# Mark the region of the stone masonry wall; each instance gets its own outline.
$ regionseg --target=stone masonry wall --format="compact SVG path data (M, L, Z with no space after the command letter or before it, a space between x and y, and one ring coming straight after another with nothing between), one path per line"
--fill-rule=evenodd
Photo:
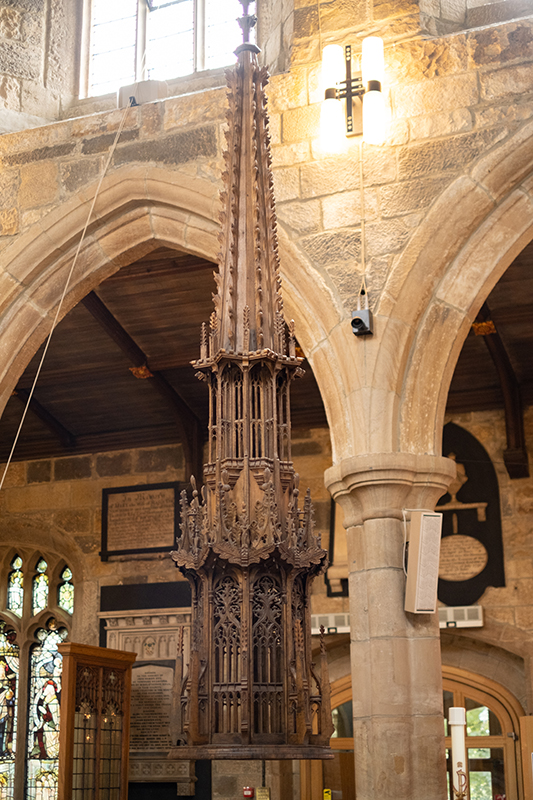
M40 120L53 120L59 117L63 108L71 104L78 91L78 63L82 0L1 0L0 5L0 133L34 126Z
M388 45L386 55L391 115L390 135L383 146L363 146L367 252L366 272L372 308L379 309L379 301L392 264L422 222L435 199L460 175L470 173L479 158L510 138L533 114L533 21L526 20L438 39L401 41ZM316 269L348 315L360 286L360 191L359 170L360 140L348 140L346 153L335 157L324 153L318 140L320 105L318 50L310 52L309 35L303 38L301 28L295 31L292 71L272 77L269 92L274 174L279 220L295 247ZM86 204L83 188L97 179L120 120L120 112L113 111L60 122L49 126L3 136L0 140L0 252L14 243L14 238L74 195ZM219 183L226 90L219 88L145 105L130 111L110 171L126 165L153 164ZM316 34L316 25L306 32Z
M528 691L531 682L529 660L531 656L530 640L533 623L533 475L528 478L510 480L503 461L503 452L507 448L504 411L496 410L452 415L446 418L467 430L477 438L488 452L497 473L500 493L506 587L489 587L478 601L483 606L484 628L456 631L452 635L444 634L443 649L447 663L481 673L507 686L531 713L531 697ZM530 453L533 440L533 407L527 407L525 414L525 434Z
M107 488L186 480L184 460L181 445L153 447L14 463L10 465L0 497L0 560L19 543L49 549L66 559L73 570L77 589L77 599L73 640L94 644L98 644L98 603L100 586L107 585L168 582L183 579L167 554L154 554L146 556L117 556L106 562L100 560L102 513L102 489ZM330 498L323 481L324 470L332 463L328 429L314 429L296 433L293 441L295 469L300 473L303 492L310 486L314 503L316 524L326 548L329 544ZM321 605L326 593L324 579L316 579L315 584L316 602ZM344 598L332 598L333 611L345 602Z

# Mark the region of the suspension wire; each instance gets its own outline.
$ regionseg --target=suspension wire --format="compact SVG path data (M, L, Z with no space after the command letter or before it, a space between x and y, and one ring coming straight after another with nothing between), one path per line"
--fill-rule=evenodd
M68 288L70 284L88 228L92 218L95 207L102 185L126 122L127 115L132 103L131 98L129 103L124 110L115 138L110 148L108 157L98 183L87 217L64 287L42 355L34 378L15 437L11 450L4 468L0 483L0 490L2 489L8 469L11 463L32 398L48 351L53 334L57 326Z
M368 292L366 282L366 214L364 188L363 150L363 140L361 137L359 152L359 177L360 199L360 212L361 246L361 270L362 274L361 283L358 295L358 310L360 306L361 295L365 296L365 308L369 309Z

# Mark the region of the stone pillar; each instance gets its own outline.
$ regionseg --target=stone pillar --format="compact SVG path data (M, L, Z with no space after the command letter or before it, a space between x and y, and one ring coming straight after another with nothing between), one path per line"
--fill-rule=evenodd
M447 458L405 453L387 453L346 459L326 472L326 483L334 498L343 508L348 544L355 763L357 800L446 800L445 757L439 629L437 615L417 615L404 612L405 577L402 566L404 535L402 509L432 509L455 475L455 464Z

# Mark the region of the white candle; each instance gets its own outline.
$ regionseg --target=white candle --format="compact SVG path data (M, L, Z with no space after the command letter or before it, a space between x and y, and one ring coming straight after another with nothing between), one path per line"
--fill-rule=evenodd
M451 707L449 710L449 722L451 737L452 781L453 781L454 797L458 800L468 800L469 796L468 775L468 767L465 735L466 719L466 713L464 707Z

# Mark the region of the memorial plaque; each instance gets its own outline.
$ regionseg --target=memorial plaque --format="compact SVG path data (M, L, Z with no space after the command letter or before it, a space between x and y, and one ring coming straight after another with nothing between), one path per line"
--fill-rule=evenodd
M103 490L102 511L102 541L101 558L105 561L111 555L168 551L174 546L176 533L178 529L179 499L180 483L169 483L107 489Z
M136 664L132 672L131 716L130 752L167 752L172 745L170 734L170 721L174 668L168 662L164 664L158 663Z
M441 542L439 569L439 578L449 581L462 581L469 580L481 573L487 564L488 560L487 550L479 540L470 536L458 534L444 537Z

